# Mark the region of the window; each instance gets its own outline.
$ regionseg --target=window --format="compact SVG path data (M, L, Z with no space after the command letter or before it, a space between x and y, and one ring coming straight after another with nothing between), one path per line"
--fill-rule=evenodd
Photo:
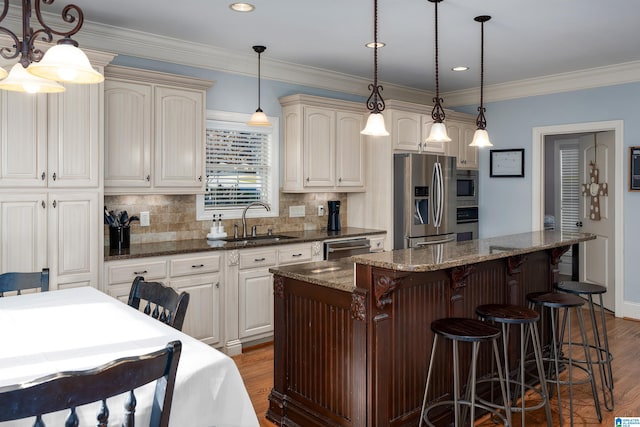
M277 118L269 118L273 125L272 127L252 127L245 124L251 115L245 114L209 111L207 115L205 153L206 187L205 194L197 197L197 215L199 220L211 219L215 215L222 214L223 219L240 218L242 211L246 205L258 201L268 203L271 207L270 213L263 209L252 210L247 216L278 216L278 179L279 175L278 164L278 133L279 123Z
M580 210L581 186L579 172L579 149L575 146L560 145L560 177L561 181L560 192L560 229L563 231L578 231L576 224L580 219Z

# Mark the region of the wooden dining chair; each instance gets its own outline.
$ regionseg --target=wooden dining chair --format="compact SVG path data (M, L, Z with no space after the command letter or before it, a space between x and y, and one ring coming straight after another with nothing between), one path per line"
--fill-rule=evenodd
M146 282L142 276L137 276L134 280L130 290L128 301L129 306L139 309L141 300L147 301L143 311L147 314L173 327L178 330L182 330L183 325L189 301L189 294L185 292L178 293L170 287L158 282Z
M101 402L96 416L97 426L107 426L110 410L107 405L107 399L123 393L129 393L125 400L122 427L134 427L136 404L135 389L156 380L155 392L151 406L151 415L149 427L164 427L168 426L177 369L182 347L181 341L172 341L165 348L151 353L118 359L90 370L59 372L29 382L0 388L0 422L36 417L34 426L45 427L42 416L49 413L70 409L64 425L78 426L79 420L75 410L79 406L95 402Z
M39 288L42 293L49 290L49 268L43 268L41 272L11 272L0 274L0 297L3 297L5 292L16 292L19 296L23 290Z

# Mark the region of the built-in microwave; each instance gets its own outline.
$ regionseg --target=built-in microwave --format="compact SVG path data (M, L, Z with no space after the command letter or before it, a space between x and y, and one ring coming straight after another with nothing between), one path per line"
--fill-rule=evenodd
M473 201L477 202L477 180L478 176L477 171L467 170L458 170L456 174L456 197L458 201Z

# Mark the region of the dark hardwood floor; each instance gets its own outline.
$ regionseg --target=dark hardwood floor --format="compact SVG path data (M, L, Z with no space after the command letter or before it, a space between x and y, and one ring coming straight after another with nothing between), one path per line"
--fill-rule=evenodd
M607 325L610 349L614 356L612 364L614 375L614 389L615 407L613 411L607 411L602 403L603 422L598 422L588 384L575 386L574 405L574 426L615 426L614 417L640 417L640 358L638 357L640 344L640 322L632 320L622 319L607 315ZM268 396L273 384L273 346L268 344L250 349L244 353L233 358L239 369L259 419L261 427L272 427L275 425L264 418L268 407ZM543 409L526 415L526 426L541 426L546 425ZM554 426L559 425L557 400L555 396L550 403ZM564 424L568 426L568 393L563 389L563 413L566 420ZM484 427L496 426L491 420L479 420L476 425ZM520 426L520 415L514 415L513 424Z

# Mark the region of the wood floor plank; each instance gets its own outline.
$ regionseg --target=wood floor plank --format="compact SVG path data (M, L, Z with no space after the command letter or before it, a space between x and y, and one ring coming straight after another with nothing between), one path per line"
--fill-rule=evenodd
M614 389L615 407L613 411L607 411L601 402L603 420L600 424L597 418L589 385L576 385L574 399L574 426L615 426L614 417L640 417L640 360L638 356L640 340L640 321L616 318L607 313L607 326L610 349L614 356L612 364L614 377ZM268 406L268 396L273 384L273 345L264 345L250 350L233 358L242 376L262 427L272 427L275 425L267 420L265 416ZM547 426L543 410L527 413L525 422L526 426ZM569 410L568 393L561 389L565 424L569 426L568 419ZM555 394L550 404L553 418L552 425L559 426L557 398ZM478 426L487 427L497 425L489 420L477 422ZM519 415L514 415L513 425L520 426Z

